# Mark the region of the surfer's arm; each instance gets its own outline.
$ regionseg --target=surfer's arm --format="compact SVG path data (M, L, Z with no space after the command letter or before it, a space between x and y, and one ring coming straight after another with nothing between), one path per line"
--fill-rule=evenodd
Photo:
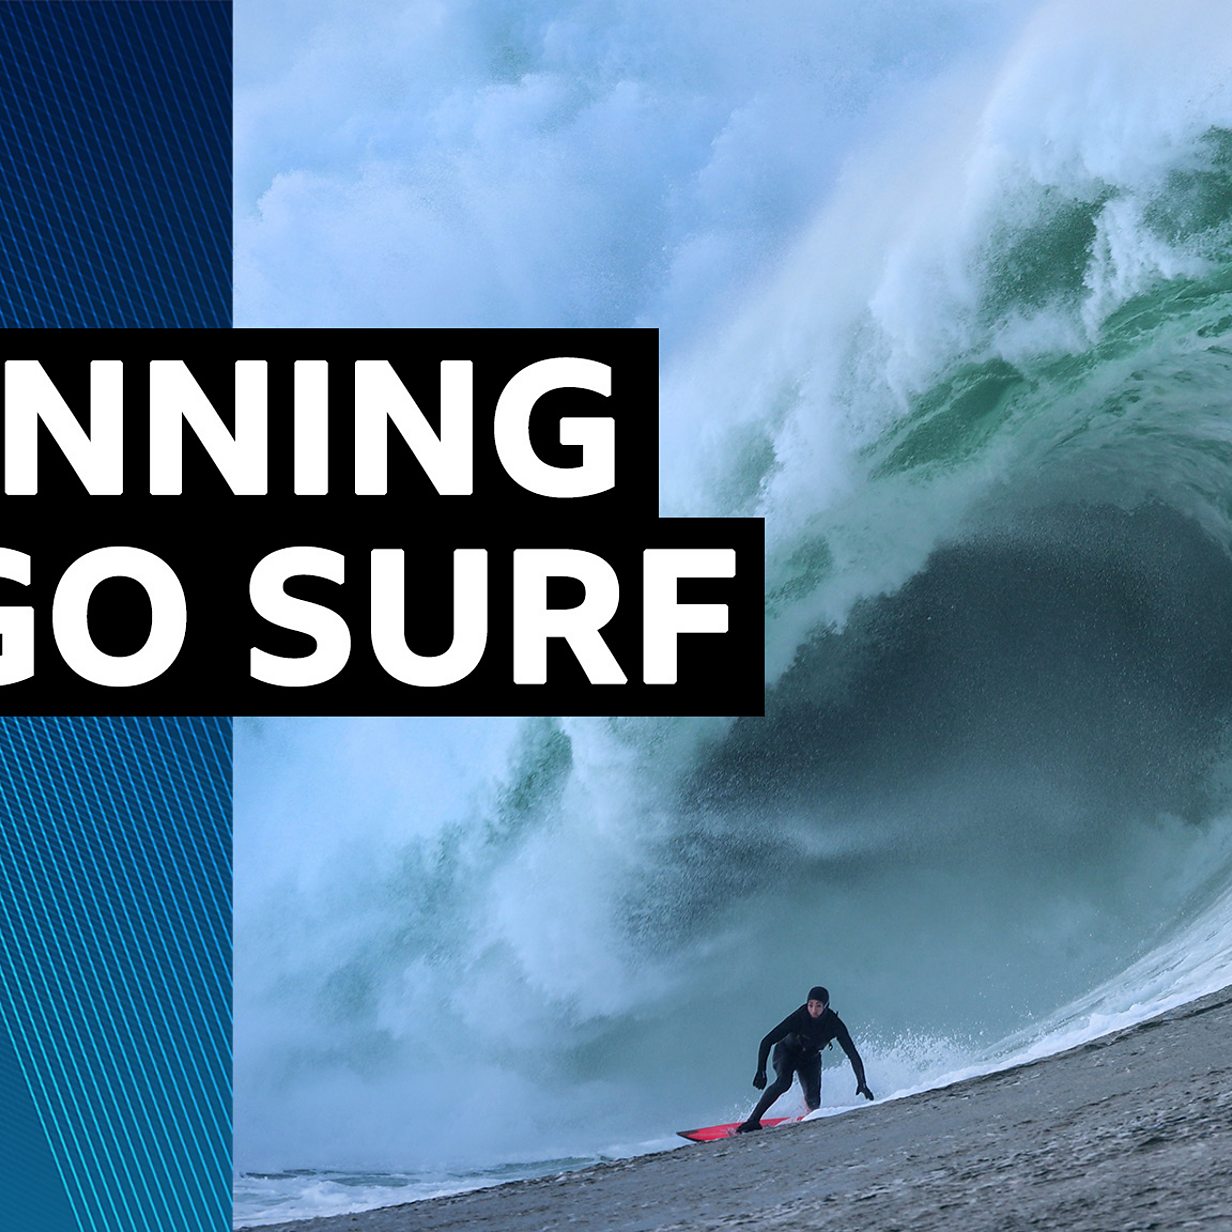
M772 1047L787 1036L792 1031L796 1014L795 1011L768 1033L760 1042L757 1069L758 1074L765 1074L766 1066Z
M867 1097L871 1099L871 1092L868 1091L863 1063L858 1051L845 1024L839 1018L835 1037L849 1060L857 1080L857 1092L863 1094L867 1093Z

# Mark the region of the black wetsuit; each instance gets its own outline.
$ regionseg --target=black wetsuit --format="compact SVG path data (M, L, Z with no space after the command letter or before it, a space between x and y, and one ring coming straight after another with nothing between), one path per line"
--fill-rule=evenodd
M859 1087L865 1086L865 1073L861 1058L844 1023L832 1009L828 1008L815 1020L809 1013L806 1005L802 1005L768 1033L759 1044L758 1073L763 1075L772 1046L776 1079L766 1089L746 1123L755 1126L770 1106L790 1088L794 1074L798 1074L810 1112L820 1106L821 1049L836 1040L849 1059Z

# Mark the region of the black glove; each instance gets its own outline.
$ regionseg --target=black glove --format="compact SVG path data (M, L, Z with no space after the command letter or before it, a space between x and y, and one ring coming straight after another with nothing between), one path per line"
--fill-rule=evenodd
M864 1081L858 1084L856 1094L863 1095L866 1100L872 1101L875 1097Z
M754 1087L759 1090L763 1090L767 1084L767 1077L764 1070L759 1070L754 1077L753 1082Z

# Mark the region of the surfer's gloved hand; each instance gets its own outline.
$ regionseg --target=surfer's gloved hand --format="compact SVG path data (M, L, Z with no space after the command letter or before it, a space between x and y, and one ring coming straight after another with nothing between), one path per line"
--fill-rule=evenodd
M767 1084L767 1076L764 1070L759 1070L755 1075L753 1082L754 1087L759 1090L763 1090Z
M865 1082L858 1083L856 1094L863 1095L866 1100L872 1101L875 1097Z

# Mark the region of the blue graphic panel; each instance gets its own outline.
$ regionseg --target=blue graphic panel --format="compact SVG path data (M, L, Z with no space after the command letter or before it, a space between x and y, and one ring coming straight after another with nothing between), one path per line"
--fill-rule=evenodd
M230 1225L230 719L0 719L0 1178L4 1207L0 1223L30 1232L201 1232ZM229 0L45 0L39 3L0 1L0 42L6 53L0 80L0 327L228 327L231 322L231 6Z
M230 721L226 719L9 719L0 721L0 953L4 1018L80 1229L150 1231L227 1227L230 1205ZM31 1231L57 1225L35 1220L21 1226Z
M158 327L225 327L231 324L231 10L230 2L73 0L0 2L0 44L5 52L0 89L0 324L7 326Z

